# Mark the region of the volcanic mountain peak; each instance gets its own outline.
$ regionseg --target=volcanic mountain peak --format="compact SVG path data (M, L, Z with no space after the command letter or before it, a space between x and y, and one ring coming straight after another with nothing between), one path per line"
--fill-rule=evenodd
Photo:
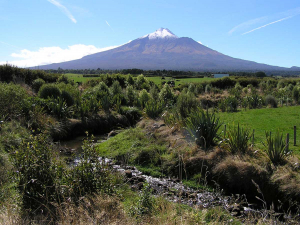
M171 39L178 38L177 36L168 29L166 28L161 28L159 29L154 32L149 34L142 37L140 38L147 38L147 36L150 40L155 39Z

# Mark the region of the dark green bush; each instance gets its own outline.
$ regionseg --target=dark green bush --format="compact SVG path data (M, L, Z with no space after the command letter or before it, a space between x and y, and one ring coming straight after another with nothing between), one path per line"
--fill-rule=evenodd
M142 113L137 107L133 107L123 106L120 108L120 114L125 116L128 120L130 124L130 125L134 125L136 122L137 121L141 118L142 114Z
M277 108L278 101L277 100L274 96L270 95L267 95L265 99L266 103L266 105L271 105L271 107L276 108Z
M37 94L39 90L45 83L46 82L42 79L39 78L35 80L32 82L32 88Z
M44 84L40 89L38 94L40 98L46 99L48 98L52 98L57 99L59 96L60 98L61 92L58 87L54 84Z
M210 85L211 83L212 87L215 87L221 89L226 89L232 87L234 87L236 83L237 82L232 79L228 77L226 77L224 78L218 79L210 82Z
M69 79L66 75L61 75L57 80L58 83L73 84L74 84L74 81Z
M204 112L201 108L197 108L196 110L193 110L187 118L185 124L186 124L186 128L189 132L195 139L197 145L201 146L202 148L207 149L211 146L215 145L216 142L219 137L218 135L218 131L220 127L222 124L219 120L220 119L216 117L214 113L209 113L208 111Z
M72 106L73 104L74 106L74 100L70 93L67 91L63 90L61 93L61 97L63 101L65 101L68 107Z

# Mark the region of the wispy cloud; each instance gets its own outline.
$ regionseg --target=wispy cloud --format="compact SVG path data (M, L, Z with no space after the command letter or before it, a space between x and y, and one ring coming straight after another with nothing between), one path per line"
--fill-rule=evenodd
M68 9L56 0L46 0L56 6L66 15L67 15L67 16L72 22L77 23L76 19L74 17Z
M243 35L247 34L260 29L276 23L289 19L295 16L288 16L290 17L286 17L276 21L266 24L257 28L251 30L242 34Z
M109 23L105 20L106 24L113 30L113 29Z
M231 29L228 33L229 35L230 33L230 35L236 31L243 29L249 28L252 25L262 22L266 21L269 18L265 16L266 17L262 17L250 20L240 24Z
M15 48L19 49L21 48L14 45L4 42L0 41L0 44L2 44Z
M282 12L268 16L261 17L250 20L242 23L236 26L229 31L228 34L231 35L235 32L243 32L242 35L244 35L263 28L270 25L289 19L296 16L300 14L300 7ZM257 25L262 25L258 27L250 30L251 31L246 31L249 30L252 26L252 29L254 25L259 26Z

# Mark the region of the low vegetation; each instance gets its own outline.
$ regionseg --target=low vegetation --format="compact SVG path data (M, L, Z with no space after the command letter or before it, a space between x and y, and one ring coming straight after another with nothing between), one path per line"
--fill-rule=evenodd
M300 220L297 211L300 200L299 151L300 138L296 138L294 147L293 131L299 122L299 79L289 79L233 77L218 79L207 77L188 78L184 77L147 77L142 74L110 74L96 73L90 76L51 73L16 68L8 65L0 66L0 209L1 213L0 220L8 224L58 224L81 223L112 224L209 224L274 223L280 221L296 224ZM237 212L220 207L205 209L203 205L191 206L170 202L163 196L153 196L154 191L144 182L140 191L131 190L124 176L112 170L99 160L99 156L113 159L115 163L134 166L147 175L178 180L202 193L203 190L222 189L229 195L236 194L245 195L248 200L260 206L260 214L254 214L238 219L233 217ZM63 149L56 142L65 139L71 139L81 135L87 136L82 144L82 152L77 153L77 165L70 167L69 162L73 157L66 157ZM104 134L112 131L106 141L95 144L92 134ZM277 211L289 216L278 216ZM286 136L288 132L290 139L287 144ZM242 204L240 200L234 204ZM71 149L68 154L73 155Z

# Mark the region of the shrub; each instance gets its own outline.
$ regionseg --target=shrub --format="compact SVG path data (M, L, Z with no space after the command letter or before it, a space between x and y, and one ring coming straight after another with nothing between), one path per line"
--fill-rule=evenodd
M265 101L266 101L266 105L271 105L271 107L276 108L277 108L277 103L278 103L277 99L273 96L271 95L267 95Z
M248 148L248 144L251 137L250 130L245 128L240 127L238 123L238 125L237 127L233 126L231 129L230 127L227 134L228 138L225 143L226 143L226 146L229 151L234 154L237 153L244 153L246 152Z
M299 87L295 86L293 89L292 94L294 100L297 104L299 102L300 92L299 91Z
M56 202L58 198L57 194L55 178L56 178L56 171L57 167L52 163L52 152L45 135L37 135L39 136L31 137L30 142L24 142L18 149L13 157L13 163L17 171L15 174L17 182L17 186L21 195L22 207L23 210L29 211L29 215L33 216L34 215L44 211L45 213L54 208L51 204L52 202Z
M181 93L178 97L176 104L176 109L179 113L181 116L181 118L186 118L190 113L192 109L196 109L199 105L193 93L189 92L190 93Z
M127 86L132 85L134 85L134 80L132 75L130 74L129 73L127 80L126 79L127 85Z
M57 80L58 83L73 84L74 84L74 81L69 79L66 75L61 75Z
M143 74L142 74L138 76L135 82L135 85L138 90L144 89L149 90L150 86L149 85L148 79L145 78Z
M122 87L121 87L119 82L118 81L114 81L114 82L111 87L110 90L111 95L113 96L117 95L121 95L122 93Z
M211 84L207 84L205 87L205 93L210 93L212 88Z
M156 118L160 116L163 111L164 107L164 106L163 102L152 99L151 99L146 103L145 107L145 111L147 115L151 118Z
M226 99L227 112L236 112L237 110L238 105L238 101L237 98L230 96Z
M56 117L57 119L61 119L63 120L69 117L73 114L73 110L72 107L68 107L67 103L62 99L64 98L59 97L58 99L54 99L48 102L48 107L50 110L52 115Z
M290 152L286 152L286 146L285 142L283 138L283 134L281 133L280 135L279 131L277 131L274 138L271 137L271 133L267 132L265 133L266 137L266 142L262 144L265 146L264 150L268 157L271 162L275 165L282 164Z
M81 197L86 195L95 193L100 192L109 194L113 192L113 185L112 178L111 174L108 169L101 165L98 154L97 155L96 149L93 143L93 137L85 139L82 147L83 153L80 158L78 165L72 168L67 175L66 180L70 193L69 194L74 202L77 202Z
M218 105L218 107L221 111L222 112L226 112L227 105L226 100L227 99L221 99Z
M136 107L134 107L122 106L120 109L120 114L125 116L129 121L130 125L132 125L136 123L136 121L137 121L141 118L142 114L140 110Z
M27 98L28 94L26 92L24 88L23 88L19 85L12 84L12 83L8 84L4 83L0 83L0 121L9 117L11 118L18 117L21 113L22 107L20 103L21 103L23 99Z
M211 85L214 87L221 89L228 89L226 88L234 87L236 83L237 82L232 79L228 77L226 77L224 78L215 80L211 82Z
M173 105L175 98L174 94L168 84L165 84L161 90L159 94L159 98L164 104Z
M219 118L216 117L214 113L209 113L208 111L204 112L201 108L197 108L196 110L193 110L187 118L185 123L187 128L187 129L192 136L195 137L196 144L197 144L203 148L206 149L215 144L216 140L219 138L218 133L219 128L222 124L220 123Z
M64 90L61 92L61 97L63 101L65 101L68 107L72 106L73 104L74 106L74 100L70 93Z
M38 94L40 98L46 99L48 98L52 98L57 99L61 94L61 93L58 87L54 84L44 84L40 89Z
M42 79L38 78L39 79L34 80L32 84L32 88L37 94L39 90L45 83L46 82Z
M130 106L137 105L138 100L138 96L133 87L134 86L129 85L126 89L126 94L127 104Z
M254 93L256 94L252 94L251 97L248 97L248 101L249 107L250 108L254 109L259 108L261 107L263 102L262 103L262 99L258 94Z
M159 97L159 93L158 89L156 85L152 85L150 89L150 96L154 99L158 99Z
M148 93L144 88L140 93L139 96L139 101L142 108L144 108L146 104L149 100L150 99L150 95Z

